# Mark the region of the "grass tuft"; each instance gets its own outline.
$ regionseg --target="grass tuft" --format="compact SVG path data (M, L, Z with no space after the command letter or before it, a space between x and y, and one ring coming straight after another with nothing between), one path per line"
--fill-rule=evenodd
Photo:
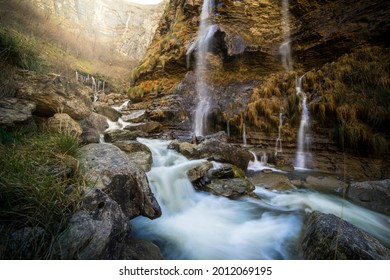
M0 150L2 155L0 162L2 168L0 172L0 233L2 237L0 243L0 259L51 259L54 255L52 249L61 231L65 228L68 218L79 209L82 199L82 190L85 183L84 178L79 174L78 161L73 157L77 154L78 146L78 140L70 135L57 134L44 131L0 130L1 139Z

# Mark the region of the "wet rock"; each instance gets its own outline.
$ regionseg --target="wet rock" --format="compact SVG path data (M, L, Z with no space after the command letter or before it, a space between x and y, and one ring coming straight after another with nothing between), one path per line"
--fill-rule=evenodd
M122 116L123 121L128 122L138 123L143 121L145 119L146 115L146 110L134 110L133 112L129 112L129 113L125 111Z
M254 191L255 187L251 182L246 179L240 178L235 178L231 179L218 179L212 180L210 184L205 185L203 190L208 191L216 195L222 196L230 198L238 198L245 195L250 195Z
M90 92L87 88L75 83L70 82L67 78L54 74L38 74L31 71L21 70L17 70L14 75L14 79L18 87L16 97L19 98L29 100L36 104L36 109L33 114L37 116L50 117L57 113L65 113L75 120L81 120L89 116L92 112L92 101L90 97Z
M390 179L385 180L377 181L354 182L350 184L346 193L346 198L361 206L384 214L390 216Z
M124 128L125 130L134 131L142 131L149 134L152 133L156 133L161 132L162 128L162 126L160 123L156 122L148 122L146 123L134 124L127 126Z
M292 183L287 176L281 174L271 173L256 173L255 175L248 178L248 180L252 182L254 185L258 186L263 187L270 190L278 190L283 191L295 189L294 185Z
M67 114L63 113L57 113L52 117L48 119L47 124L49 130L55 131L61 133L75 135L73 136L79 137L82 133L82 129L80 125Z
M143 171L128 159L127 155L116 146L109 144L90 144L80 149L80 163L82 167L82 171L94 185L90 186L90 190L100 189L113 200L117 202L128 219L141 215L154 219L161 215L161 210L154 196L149 187L149 184L145 172Z
M215 163L213 169L209 170L207 175L211 180L216 179L241 178L246 178L244 171L236 166L232 164L222 163Z
M139 137L146 137L147 135L148 134L142 131L138 131L120 130L109 130L111 131L106 131L104 134L104 138L105 142L112 143L122 141L135 140Z
M213 166L211 162L207 161L198 166L189 170L187 173L189 180L194 183L195 182L201 179L203 179L207 177L208 172Z
M36 106L32 101L14 98L5 98L0 100L0 125L5 125L10 126L16 123L24 122L32 118L32 112L35 110Z
M246 170L248 166L249 161L252 159L252 155L247 151L243 149L237 147L231 144L226 143L213 139L207 139L197 147L198 157L201 158L208 158L209 160L213 160L219 162L226 163L230 163L235 165L244 170Z
M151 166L153 162L152 154L149 148L145 145L136 141L124 141L120 142L114 142L113 144L119 148L127 154L128 158L138 166L144 171L147 172L151 170Z
M129 260L162 260L164 259L159 248L153 243L149 241L137 239L133 237L130 237L124 241L124 247L121 253L121 257L118 259Z
M225 131L219 131L219 132L209 135L205 136L205 139L213 139L223 142L227 142L227 139L228 137Z
M87 260L104 259L104 253L109 245L119 241L129 229L128 219L124 214L119 205L106 194L100 190L96 189L88 194L84 202L85 209L76 213L70 218L68 227L60 236L58 240L58 247L56 251L60 254L56 258L63 259L83 259Z
M96 103L98 104L94 104L94 106L95 112L106 117L110 120L114 122L119 121L117 120L121 117L121 113L116 110L110 106L104 105L105 104Z
M309 214L307 218L307 222L302 243L303 254L305 259L310 260L332 260L336 259L353 260L383 260L390 259L390 250L386 248L377 240L353 225L331 214L324 214L316 211Z
M304 186L307 188L316 190L322 192L332 193L337 194L342 194L343 190L347 188L348 184L331 176L308 176L304 182Z
M109 126L107 122L107 117L104 116L100 114L93 112L85 119L83 120L89 122L93 127L97 129L98 133L103 133Z

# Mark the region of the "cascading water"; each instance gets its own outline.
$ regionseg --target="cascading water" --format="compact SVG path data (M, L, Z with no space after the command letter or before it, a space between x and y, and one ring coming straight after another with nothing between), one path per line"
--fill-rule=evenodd
M282 44L280 45L279 50L281 56L282 62L283 68L284 66L285 71L289 71L293 70L293 65L292 58L290 33L289 16L289 0L283 0L282 3L282 19L283 31L284 39Z
M305 169L306 167L307 158L310 157L309 147L310 141L309 125L310 121L309 117L309 113L307 105L307 97L305 93L302 89L302 81L304 75L299 78L297 78L296 83L296 93L299 97L302 110L300 125L298 133L297 146L298 146L296 156L295 163L295 167L299 169Z
M282 143L281 132L283 124L283 115L282 111L279 115L279 120L278 133L278 137L276 141L275 148L275 157L278 153L282 153L283 149L282 148Z
M207 54L210 48L210 43L213 36L218 29L217 25L212 25L210 19L214 9L214 0L205 0L203 3L199 28L199 34L196 45L197 46L196 65L196 90L198 98L198 102L195 113L194 122L194 131L195 135L203 136L207 125L207 115L210 108L210 99L208 91L208 87L205 78L207 70Z
M315 210L340 216L355 225L367 231L386 245L390 245L390 221L388 217L368 210L352 204L334 196L326 195L306 190L297 190L285 192L268 190L258 185L255 192L263 199L259 200L247 197L237 200L232 200L222 197L218 197L207 193L194 191L186 173L190 169L201 164L204 160L189 160L172 150L167 149L169 141L137 139L149 147L153 155L153 166L151 171L147 173L151 188L159 203L163 213L160 218L153 220L142 217L138 217L132 221L134 233L139 237L150 240L159 245L166 259L296 259L301 258L300 246L299 242L304 218L306 212Z
M246 146L247 144L246 128L245 122L243 124L243 137L242 135L243 139L243 145Z

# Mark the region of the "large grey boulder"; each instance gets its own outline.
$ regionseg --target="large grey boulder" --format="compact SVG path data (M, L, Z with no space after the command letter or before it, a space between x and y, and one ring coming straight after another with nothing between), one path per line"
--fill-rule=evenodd
M152 153L149 148L145 145L139 142L135 141L123 141L119 142L114 142L113 144L118 147L127 154L128 158L134 163L138 166L144 171L147 172L151 170L151 167L153 162Z
M310 260L331 260L335 259L358 260L375 260L390 259L390 250L383 246L379 241L353 225L331 214L324 214L316 211L309 214L307 218L307 222L302 243L302 247L304 258Z
M85 209L74 214L70 219L68 227L61 235L57 243L58 259L104 259L106 254L110 251L110 246L114 246L114 244L121 241L128 231L130 226L127 218L124 214L121 208L116 201L112 200L109 196L100 190L96 189L88 194L83 204Z
M131 236L130 219L140 215L153 219L161 216L161 210L149 187L145 172L129 160L126 154L117 147L110 144L90 144L81 148L79 159L82 173L86 176L88 183L85 193L82 208L70 218L69 225L59 237L56 250L58 259L121 259L130 257L137 258L136 253L142 248L150 253L138 256L140 258L159 258L159 249L151 243L126 242Z
M375 181L355 182L351 183L348 189L345 197L355 203L367 208L384 214L390 216L390 179L386 179L388 180Z
M154 196L149 187L149 184L145 172L129 160L126 154L117 147L110 144L90 144L81 148L79 158L82 170L92 184L91 190L100 189L108 195L119 204L124 214L130 219L135 217L141 215L154 219L161 215L161 210Z
M82 133L80 137L83 143L86 144L95 143L99 143L100 141L100 135L104 133L104 132L109 126L106 117L97 113L93 112L93 113L83 120L78 122L80 125L82 129Z
M73 83L65 77L54 74L38 74L34 72L25 70L17 70L15 73L14 78L17 88L16 96L17 98L29 100L36 104L36 108L33 114L37 116L50 117L57 113L65 113L75 120L82 120L91 114L92 110L92 101L90 95L89 97L90 92L87 88L76 83Z

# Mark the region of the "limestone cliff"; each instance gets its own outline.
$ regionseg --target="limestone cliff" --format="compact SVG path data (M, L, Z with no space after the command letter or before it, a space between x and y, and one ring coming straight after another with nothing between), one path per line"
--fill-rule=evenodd
M143 5L137 4L124 0L117 1L109 0L88 1L70 0L29 0L35 5L44 11L47 16L55 17L60 20L60 25L75 34L89 38L93 44L108 44L114 46L116 51L135 60L140 60L145 53L152 39L160 18L164 10L166 0L157 5Z
M329 171L340 170L339 159L327 157L326 153L337 151L367 155L374 152L384 157L389 151L389 134L384 124L390 122L389 91L390 86L388 78L390 61L388 54L389 46L387 38L390 30L390 3L384 0L364 1L343 1L329 0L307 1L290 1L288 21L283 17L283 1L270 0L252 1L225 0L216 2L212 22L219 27L211 42L211 49L207 54L208 64L207 83L212 102L208 117L208 133L229 129L231 141L240 142L245 124L248 143L260 146L272 153L277 135L279 123L279 113L283 114L282 136L286 155L290 164L295 150L299 121L302 111L296 91L296 78L307 72L303 80L303 89L308 96L309 109L311 114L312 150L318 155L322 153L323 159L318 156L312 167L320 168L321 163ZM167 128L191 131L194 112L197 102L195 87L196 79L194 71L196 48L190 51L198 35L199 16L203 1L195 0L171 0L143 62L133 72L128 96L133 100L132 109L146 108L150 119L162 121ZM293 71L284 71L281 59L280 46L286 39L286 20L292 48ZM383 172L377 171L376 178L385 176Z

